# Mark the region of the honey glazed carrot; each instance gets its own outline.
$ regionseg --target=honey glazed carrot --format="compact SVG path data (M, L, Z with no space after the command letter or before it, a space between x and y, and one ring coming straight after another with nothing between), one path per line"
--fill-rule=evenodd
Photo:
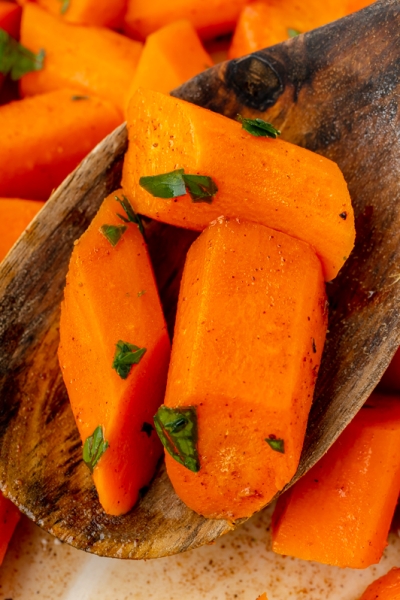
M142 44L108 29L104 28L73 25L56 18L35 4L29 3L24 6L21 24L21 43L30 50L36 53L43 49L45 53L44 67L39 71L29 73L21 79L20 89L23 97L67 87L73 87L85 94L96 95L110 101L120 110L122 123L122 116L126 102L126 98L142 49Z
M13 3L6 1L0 1L0 29L2 29L14 38L18 40L19 34L21 15L21 7Z
M400 600L400 568L396 568L394 567L387 573L378 579L371 583L360 598L360 600Z
M400 490L400 402L399 398L373 395L320 461L278 500L272 522L273 550L277 553L337 566L363 569L379 561L386 545L390 525L395 509Z
M127 2L126 0L113 0L111 3L110 0L63 0L61 3L60 0L36 0L37 4L55 16L69 22L83 25L100 26L114 28L119 28L122 24Z
M309 0L301 3L296 0L259 0L247 4L242 10L237 23L228 55L230 59L237 58L279 43L297 35L322 26L371 4L371 0L327 0L323 3L319 0Z
M92 472L101 504L106 512L113 515L120 515L130 510L137 500L141 489L149 484L162 451L161 445L154 430L152 418L164 395L170 351L169 339L144 238L135 221L136 217L119 191L105 200L94 220L75 246L70 263L61 314L59 360L75 419L82 439L84 460Z
M240 11L245 4L247 0L208 0L205 4L204 0L171 0L167 3L163 0L153 0L149 3L145 0L128 0L128 6L124 21L124 28L126 33L136 39L144 39L150 34L168 24L182 18L190 20L202 38L208 39L222 35L233 30Z
M265 505L291 479L297 468L326 332L325 292L321 266L313 250L305 243L260 225L221 218L202 233L189 250L183 276L165 401L155 417L155 424L166 449L167 471L177 494L190 508L207 517L234 520L251 515Z
M0 198L0 262L4 258L10 249L44 204L44 202L27 200L4 198Z
M128 96L129 100L139 87L152 89L166 94L186 81L212 65L213 61L204 48L191 22L187 20L181 20L172 23L149 35L146 40Z
M0 144L0 196L46 200L52 192L79 163L89 151L120 123L119 111L109 102L100 98L81 95L79 90L65 89L13 102L0 107L0 128L2 132Z
M328 159L281 140L254 136L242 128L240 123L184 101L149 90L138 90L129 104L127 120L128 124L129 146L125 159L123 173L123 188L139 213L181 227L202 230L214 219L220 216L237 217L263 224L305 241L313 246L322 263L325 277L328 281L334 278L352 250L355 236L353 209L346 183L337 165ZM185 173L211 177L218 190L207 202L193 200L188 193L171 198L157 197L141 186L140 178L168 173L182 169Z

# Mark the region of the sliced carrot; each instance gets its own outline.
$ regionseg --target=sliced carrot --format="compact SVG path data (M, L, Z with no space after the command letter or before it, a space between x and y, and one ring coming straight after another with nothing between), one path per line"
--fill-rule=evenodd
M127 0L36 0L37 4L55 16L71 23L94 26L99 26L117 28L121 26L126 8Z
M398 398L373 395L331 448L313 468L278 500L273 520L273 550L277 553L337 566L363 569L379 561L387 542L387 537L400 489L400 402Z
M4 258L10 249L37 213L42 207L44 203L39 201L0 198L0 262Z
M299 0L257 0L246 5L242 10L238 20L228 55L231 59L240 57L284 41L295 36L334 21L371 4L373 0L327 0L323 2L319 0L307 0L307 2L299 2Z
M264 506L291 479L297 468L326 331L325 292L321 266L314 252L307 244L258 224L221 219L202 233L189 250L182 280L165 403L167 409L185 410L188 406L197 413L198 439L198 472L190 470L166 453L167 471L177 494L189 507L206 517L236 519L249 516ZM163 407L154 420L163 419Z
M0 29L4 30L15 39L19 39L19 35L21 16L21 7L16 4L6 1L0 1Z
M168 93L189 79L212 65L213 61L204 48L191 22L187 20L180 20L166 26L152 34L147 38L130 90L128 95L130 99L135 91L140 87L152 89L164 93Z
M164 0L128 0L128 6L125 18L125 31L134 38L143 40L149 35L162 27L179 19L189 19L203 39L209 39L229 32L233 30L241 9L245 4L247 0L206 0L175 0L168 2Z
M46 55L43 69L26 75L21 80L20 88L23 97L62 88L73 87L85 93L93 94L109 100L123 113L126 102L126 98L142 49L142 44L129 39L117 33L105 28L78 26L63 22L33 3L29 3L24 7L21 25L21 43L32 51L37 52L43 49Z
M8 545L10 541L20 517L20 512L16 506L9 500L3 496L0 491L0 565L1 565L7 550Z
M169 339L145 242L142 234L135 223L125 223L117 214L127 217L115 196L122 198L119 191L106 199L89 228L75 246L70 263L61 314L59 360L78 428L83 442L87 441L99 427L109 445L94 469L93 476L101 504L107 513L115 515L126 513L135 504L141 489L149 483L162 450L152 423L152 417L163 399L170 351ZM119 368L115 363L116 354L120 359L127 354L118 352L117 344L129 344L140 348L138 363ZM104 226L113 226L120 238L114 246L105 235Z
M328 281L334 278L353 248L355 235L353 211L346 183L337 165L324 157L278 139L255 137L243 130L239 123L205 109L172 97L148 90L138 90L130 102L128 114L129 147L125 159L123 175L123 188L139 213L181 227L202 230L214 219L220 216L237 217L263 224L303 240L313 246L322 262L325 276ZM184 169L186 173L210 176L219 188L211 203L193 203L188 195L170 199L156 198L140 186L139 178L170 172L177 169Z
M400 568L392 568L388 573L371 583L360 598L360 600L400 600Z
M345 8L346 0L327 0L323 2L319 0L307 0L307 2L299 2L299 0L263 0L252 2L243 8L238 21L229 51L229 58L236 58L279 43L299 33L305 32L340 18L346 14Z
M65 89L14 102L0 107L0 128L1 132L0 151L0 163L3 167L0 173L0 196L38 199L46 200L52 192L79 163L89 151L120 123L120 116L118 111L111 103L101 99L87 96L82 98L79 91Z

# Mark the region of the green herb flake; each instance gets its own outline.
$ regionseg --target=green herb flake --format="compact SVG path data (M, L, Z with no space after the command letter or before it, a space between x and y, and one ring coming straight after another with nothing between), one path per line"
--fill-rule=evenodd
M121 340L116 345L116 349L112 366L117 372L122 379L127 379L133 365L139 363L146 351L146 348L142 348Z
M118 225L111 225L105 224L100 227L100 231L114 248L118 243L125 232L127 228L125 225L120 226Z
M249 119L245 118L238 114L237 119L242 125L243 129L252 135L256 137L267 137L275 139L282 133L271 124L264 120L259 118L253 119Z
M145 177L141 177L139 181L139 185L152 195L159 198L168 199L183 196L189 194L193 202L204 202L211 203L214 195L218 192L218 188L210 176L185 174L184 169L179 169L168 173Z
M70 4L70 0L60 0L62 4L61 5L60 14L64 15L67 11L69 8Z
M154 424L158 435L167 452L179 463L191 471L196 472L200 471L200 464L197 449L198 432L197 423L197 413L195 407L191 407L169 408L162 405L157 412L154 418Z
M168 199L186 195L186 187L183 179L184 169L179 169L174 171L159 175L142 177L139 180L139 185L153 196L159 198Z
M140 297L142 297L146 292L146 290L140 290L142 291L138 292L137 296Z
M81 95L73 95L71 98L72 101L78 101L89 100L90 98L89 96Z
M87 438L83 446L83 459L89 469L92 474L95 467L98 462L109 446L109 443L104 438L103 426L99 425L94 431L92 435Z
M186 189L191 198L194 203L203 202L211 203L215 194L218 192L218 188L210 176L182 174Z
M271 448L273 450L280 453L285 453L284 445L284 441L283 439L279 439L274 435L270 435L269 437L265 439L267 443Z
M297 37L297 36L301 34L301 31L298 30L293 28L288 28L287 31L288 37L291 38Z
M41 49L37 55L20 44L15 40L4 30L0 28L0 72L4 75L9 75L13 81L19 80L23 76L29 72L41 70L44 64L45 52Z
M121 205L125 212L127 216L127 218L117 213L117 216L126 223L131 222L137 225L139 230L142 235L144 234L144 229L142 221L139 215L135 212L126 196L122 195L122 200L116 195L115 198Z

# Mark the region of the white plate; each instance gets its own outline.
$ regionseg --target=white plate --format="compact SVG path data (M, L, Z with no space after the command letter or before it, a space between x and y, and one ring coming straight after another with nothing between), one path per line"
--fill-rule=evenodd
M150 600L254 600L266 590L269 600L357 600L369 583L395 566L400 566L400 538L395 533L390 533L389 544L379 565L361 571L337 568L277 555L271 552L269 531L272 508L268 508L231 533L218 540L215 544L173 557L146 561L126 561L102 558L76 550L60 542L44 532L24 517L18 527L0 571L0 600Z

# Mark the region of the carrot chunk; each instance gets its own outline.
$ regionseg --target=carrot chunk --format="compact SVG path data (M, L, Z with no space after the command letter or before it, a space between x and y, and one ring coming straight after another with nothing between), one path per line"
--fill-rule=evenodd
M55 16L72 23L85 25L117 28L122 25L124 15L126 8L126 0L36 0L37 4Z
M323 265L324 275L328 281L334 278L353 248L355 235L353 211L346 183L337 165L328 159L281 140L254 136L242 129L241 124L220 115L181 100L148 90L138 90L129 104L128 113L129 147L125 159L123 175L123 187L128 197L133 201L139 213L181 227L202 230L214 219L220 216L237 217L263 224L303 240L313 246ZM209 203L192 201L189 195L167 199L155 197L140 186L140 177L167 173L184 168L185 173L210 176L219 190Z
M43 207L43 202L27 200L4 198L0 198L0 262L4 258L10 249L37 213Z
M0 107L0 129L2 134L0 144L0 163L3 167L0 173L0 196L38 199L46 200L52 192L98 142L120 124L120 116L118 110L110 103L99 98L85 96L83 99L79 91L65 89L13 102Z
M346 0L327 0L323 3L319 0L308 0L302 3L297 0L260 0L249 4L243 8L238 21L229 51L229 58L236 58L276 44L284 41L291 37L318 27L335 20L345 15L345 6Z
M168 24L182 18L190 20L202 38L209 39L229 32L233 30L241 9L245 4L247 0L206 0L173 0L173 2L165 2L165 0L128 0L128 6L125 18L125 31L134 38L143 40L150 34Z
M320 262L307 244L258 224L221 219L202 233L189 250L182 280L165 403L155 418L157 429L166 430L167 448L173 449L175 443L167 432L182 427L179 410L198 433L197 451L186 457L176 452L174 458L166 451L167 471L177 494L190 508L207 517L235 519L249 516L264 506L291 479L297 468L326 332L325 291ZM174 410L177 416L170 424L165 421Z
M13 3L6 1L0 1L0 29L4 30L15 39L19 39L19 35L21 16L21 7Z
M130 99L135 91L140 87L146 88L161 92L166 94L186 81L212 65L213 61L204 48L191 22L187 20L180 20L166 26L148 36L128 95Z
M379 561L387 542L387 537L400 489L400 402L398 398L373 395L323 458L301 479L278 500L273 519L273 550L277 553L337 566L363 569Z
M359 600L398 600L400 597L400 568L392 568L390 571L369 585Z
M0 565L2 564L9 542L10 541L20 517L20 512L16 506L9 500L3 496L0 491Z
M129 218L115 196L122 197L117 191L105 200L91 225L75 246L71 259L61 312L59 360L75 418L84 446L84 458L92 472L101 504L107 513L115 515L126 513L137 501L140 490L149 483L163 449L153 428L152 417L163 400L170 352L170 344L151 266L143 236L136 224L122 220L118 215Z
M231 59L240 57L284 41L299 34L303 33L324 25L371 4L371 0L327 0L323 2L319 0L307 0L307 2L300 2L296 0L258 0L248 4L243 8L239 17L228 54Z
M21 79L21 94L27 96L62 88L73 87L87 93L96 95L111 101L123 113L126 102L126 95L135 72L143 45L105 28L79 26L63 22L33 3L29 3L24 6L21 27L21 43L35 53L42 49L46 52L43 70L28 74Z

